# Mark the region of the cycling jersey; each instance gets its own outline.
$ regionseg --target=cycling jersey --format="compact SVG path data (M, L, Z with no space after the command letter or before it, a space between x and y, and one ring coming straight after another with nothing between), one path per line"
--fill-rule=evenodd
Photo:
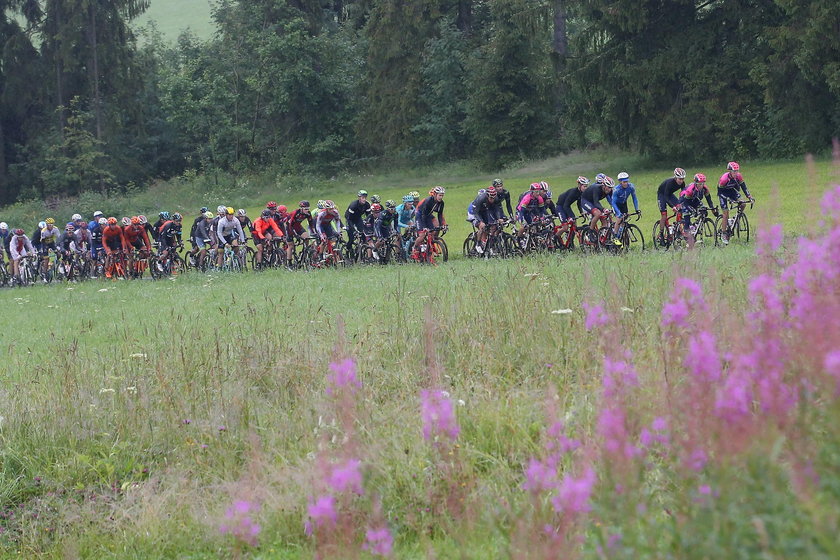
M498 197L492 200L486 192L480 195L473 201L472 205L473 209L471 213L480 221L486 224L493 223L505 217L501 203Z
M730 204L740 199L740 195L739 191L742 191L747 198L751 198L751 195L746 185L740 172L737 172L733 178L729 172L722 175L718 183L718 196L720 205L722 209L727 210Z
M191 240L195 240L196 230L199 224L206 219L203 213L195 218L193 223L191 227L189 238Z
M355 200L350 204L345 212L345 218L349 224L361 224L364 218L370 214L371 204L366 201L362 202L359 200Z
M584 212L589 213L596 209L602 212L605 211L599 200L601 200L606 198L612 207L612 202L610 196L604 192L603 185L602 183L595 183L586 189L581 196L581 207Z
M205 218L196 225L194 233L194 243L201 249L203 249L209 245L212 241L211 228L212 230L212 221Z
M2 240L3 246L7 254L9 253L9 246L11 238L13 235L9 229L4 232L0 231L0 240Z
M241 217L236 218L240 223L243 232L253 232L253 224L248 216ZM288 216L288 214L282 215L281 216L284 221ZM277 223L282 223L281 221Z
M510 192L503 188L497 188L497 199L501 209L503 202L506 206L507 210L507 215L512 218L514 214L511 205L511 199ZM504 215L501 217L505 217Z
M219 219L216 229L216 232L221 244L221 240L223 240L227 243L231 243L233 240L238 238L240 242L245 243L245 235L238 219L225 217Z
M107 253L127 248L122 228L117 225L106 225L102 231L102 237L103 245Z
M564 220L569 220L575 218L576 214L573 212L571 207L572 203L577 203L578 211L581 215L583 213L580 200L581 200L582 192L579 187L575 187L566 191L559 196L557 200L557 204L560 209L560 217Z
M58 238L61 233L58 228L48 225L47 227L41 230L40 241L42 247L46 245L54 246L58 239Z
M163 227L167 222L161 218L153 224L151 232L153 238L157 241L159 240L160 233Z
M437 214L439 222L441 226L445 225L444 214L444 200L437 201L434 196L430 195L419 203L416 213L417 223L419 230L425 230L433 228L433 214Z
M310 212L302 209L298 208L289 215L289 220L288 225L290 229L290 234L294 233L298 235L302 234L304 230L302 223L307 220L309 230L314 230L314 220Z
M283 237L283 233L277 225L274 219L261 217L254 222L253 236L256 242L261 242L266 238L266 233L270 233L275 237Z
M125 227L123 231L127 246L131 246L137 249L144 249L150 252L151 246L144 227L138 224L132 224L126 227Z
M373 229L375 235L381 238L387 238L396 231L395 228L397 220L397 215L395 211L391 212L387 211L380 212L380 215L374 220Z
M161 250L165 250L169 247L174 247L182 242L182 224L173 220L166 222L161 230L158 238Z
M9 247L10 258L14 261L20 260L19 259L35 252L32 244L26 235L18 236L13 234L10 238Z
M334 209L326 209L317 214L316 221L316 230L319 235L325 235L330 238L336 234L332 226L333 221L337 222L339 229L341 226L341 222L338 211Z
M710 208L713 206L712 201L708 187L698 185L694 183L690 183L680 194L680 204L689 206L695 209L700 207L702 203L702 198L705 197L707 203Z
M397 225L400 232L404 229L413 225L415 210L413 203L408 206L404 203L396 206L397 220Z
M635 187L632 183L628 183L624 187L621 182L619 185L613 188L611 203L616 210L616 216L621 217L622 213L627 213L627 202L629 197L632 197L633 202L636 212L639 207Z

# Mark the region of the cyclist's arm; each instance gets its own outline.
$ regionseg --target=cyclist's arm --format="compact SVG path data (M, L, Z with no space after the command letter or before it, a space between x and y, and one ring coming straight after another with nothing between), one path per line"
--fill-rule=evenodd
M618 200L618 188L614 188L612 195L608 198L610 205L614 210L616 217L620 218L623 215L619 207Z
M238 235L238 237L241 243L245 243L246 240L244 231L238 219L234 219L234 228Z
M639 206L636 192L635 187L630 187L631 189L631 194L635 210L637 213L639 210Z
M705 195L705 199L707 203L707 204L710 209L714 207L710 193L709 189L706 189Z
M753 199L747 187L746 183L742 180L738 183L738 185L742 190L747 198Z
M514 213L511 204L511 197L509 192L507 192L505 197L504 198L505 204L506 202L507 211L509 216L513 217Z

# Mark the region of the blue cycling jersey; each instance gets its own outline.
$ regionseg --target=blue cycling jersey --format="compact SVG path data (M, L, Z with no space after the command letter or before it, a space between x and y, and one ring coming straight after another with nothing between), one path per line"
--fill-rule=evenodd
M632 197L633 203L636 210L639 207L635 187L632 183L628 183L625 188L620 182L613 190L611 199L611 203L617 216L621 217L621 212L618 207L619 204L624 205L627 203L628 198Z

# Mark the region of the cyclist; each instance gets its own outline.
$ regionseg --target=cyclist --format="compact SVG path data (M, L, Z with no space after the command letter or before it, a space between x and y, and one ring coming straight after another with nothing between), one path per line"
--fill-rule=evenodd
M91 240L90 249L91 258L94 260L98 259L104 251L102 239L103 230L107 224L107 219L103 217L99 217L96 221L94 227L90 229Z
M244 232L251 232L253 236L253 226L252 222L246 213L246 209L238 209L236 212L236 217L240 224ZM285 206L279 206L277 211L286 216L288 215Z
M151 244L145 229L141 223L138 215L130 218L130 224L124 227L123 231L126 243L126 247L129 251L132 247L140 252L140 258L147 258L151 253ZM129 267L133 269L133 261L134 255L129 252Z
M40 254L41 248L41 241L40 243L42 229L46 228L46 221L40 221L37 225L35 230L31 238L31 242L36 251Z
M40 241L42 255L50 250L55 250L58 238L61 233L59 229L55 225L55 221L52 217L45 220L45 227L41 230Z
M419 250L421 244L426 237L429 230L436 227L446 228L446 222L444 216L444 203L443 198L445 194L445 189L441 186L436 186L428 192L430 196L423 200L417 207L417 222L418 234L414 244L411 258L418 261L420 257ZM433 214L437 214L436 218Z
M57 241L57 251L60 261L59 266L67 270L71 264L73 256L82 252L76 241L76 229L74 223L68 223L65 227L65 231L60 235Z
M739 191L743 191L744 195L752 202L754 202L754 198L750 193L740 171L740 165L736 162L732 161L727 164L727 172L723 174L718 182L718 187L717 191L719 203L723 214L722 226L725 228L722 232L722 240L724 244L728 244L731 234L729 226L729 205L737 202L740 197Z
M180 213L174 213L169 221L165 223L160 231L158 239L160 244L159 251L161 258L166 258L171 248L173 250L182 245L182 217ZM161 263L157 263L158 270L162 269Z
M12 265L12 276L22 283L20 271L20 265L21 259L27 256L36 254L37 252L34 248L30 240L25 234L23 229L19 228L14 230L9 238L9 254Z
M507 209L507 215L501 216L504 218L514 219L514 212L511 205L511 199L510 192L504 188L502 179L497 178L493 180L492 185L496 190L498 199L500 206L504 205Z
M466 221L475 225L474 223L476 219L475 212L475 199L468 205L467 212L467 216ZM483 188L478 190L476 198L480 197L486 193L487 189Z
M95 226L99 224L99 219L104 217L104 215L102 211L98 210L94 212L92 220L88 223L88 230L91 231L93 230Z
M196 259L196 263L201 267L204 262L208 248L211 248L212 240L211 232L213 219L213 212L207 211L201 216L202 220L195 226L194 237L195 246L198 251Z
M589 185L589 181L587 177L579 176L575 187L566 191L559 196L557 202L560 218L563 222L560 226L558 233L568 231L570 226L570 222L574 222L576 216L571 207L573 203L577 203L579 213L583 213L581 206L581 197L583 193Z
M331 200L323 201L323 208L317 215L315 220L316 226L316 231L322 241L317 250L320 255L324 251L324 242L330 238L337 237L342 227L339 213L335 205ZM339 229L337 230L333 228L333 222L335 222Z
M616 217L619 218L616 222L614 228L614 233L617 237L621 222L622 215L628 213L628 198L632 197L635 210L641 218L635 187L629 180L629 174L625 172L620 172L617 177L619 183L617 187L613 189L611 200L611 206L615 209Z
M531 184L529 190L521 195L517 207L518 217L523 226L519 232L520 236L524 231L526 225L530 225L534 219L545 215L545 196L548 186L545 182L536 182Z
M245 235L240 222L234 215L234 209L231 207L227 207L225 217L219 219L216 228L216 232L219 243L217 250L217 266L221 269L223 258L223 248L228 245L232 246L235 253L238 257L238 246L245 243Z
M169 211L163 211L159 213L159 220L153 224L152 228L152 235L155 241L160 241L159 239L160 233L164 225L171 219Z
M109 217L105 226L102 230L102 240L104 249L106 254L106 258L116 252L121 251L128 252L123 229L119 226L116 217ZM113 273L113 263L105 271L106 278L111 278Z
M607 212L599 201L606 198L612 208L613 179L605 176L602 180L591 185L581 194L581 207L583 212L592 216L590 223L590 228L597 232L597 224L599 220L605 227L608 223ZM614 239L614 244L619 245L621 241Z
M195 233L199 223L203 223L205 219L205 214L209 209L206 207L202 207L198 215L194 220L192 225L190 229L189 240L192 245L190 253L193 257L199 252L199 248L196 239L196 235Z
M2 241L3 248L6 254L10 259L9 247L10 241L13 234L9 229L7 222L0 222L0 241Z
M487 233L486 228L487 224L491 224L503 221L505 217L501 202L498 196L498 192L496 187L492 185L481 194L472 202L474 219L472 223L478 228L479 238L479 243L476 243L476 252L482 254L487 241Z
M371 207L371 203L367 201L368 193L366 190L359 190L357 194L357 200L349 204L344 214L348 235L348 250L352 251L354 242L357 232L363 235L365 219L369 218Z
M253 239L256 246L256 261L260 267L262 260L262 256L264 247L272 242L273 238L282 238L284 235L274 219L272 213L268 208L262 211L261 217L254 222Z
M386 240L387 239L396 232L397 217L395 201L390 199L385 201L384 209L374 222L374 234L382 240Z
M291 213L287 224L288 242L286 246L287 262L291 263L294 249L291 239L294 236L304 239L310 238L310 235L314 235L315 227L315 222L310 210L310 202L307 200L301 200L297 209ZM307 221L308 227L304 228L303 221Z
M672 178L667 179L660 184L657 191L657 198L660 214L660 236L663 242L667 227L666 223L667 219L667 207L678 209L680 204L674 193L681 192L685 187L686 170L678 167L674 169Z
M396 207L398 233L402 234L404 229L414 225L414 221L415 209L413 195L408 194L402 197L402 204Z
M706 185L706 177L703 173L694 174L694 180L680 194L679 203L683 211L683 225L685 239L692 245L695 239L694 232L690 231L691 221L691 217L699 211L702 207L702 200L704 197L709 208L711 208L714 214L718 214L717 209L713 207L709 189Z

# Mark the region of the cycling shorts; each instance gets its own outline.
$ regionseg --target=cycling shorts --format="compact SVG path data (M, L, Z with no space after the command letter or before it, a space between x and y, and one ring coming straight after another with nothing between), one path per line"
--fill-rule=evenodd
M212 244L212 240L201 238L195 238L193 242L194 245L200 249L210 248Z
M238 241L239 240L239 236L234 232L233 233L223 236L222 238L224 242L223 245L231 244L232 245L234 241Z
M118 251L122 249L122 244L119 238L113 238L106 241L107 246L110 250L114 251Z
M138 250L142 250L145 249L145 243L139 238L137 238L129 244Z
M321 225L321 229L324 234L325 234L327 238L335 237L337 235L335 230L331 223L332 222Z
M571 213L567 212L564 207L558 205L557 209L559 214L559 216L562 221L566 221L571 220L575 218L575 216L573 212Z
M721 209L726 210L728 209L730 204L733 204L733 206L737 206L735 202L740 199L739 191L735 189L719 188L718 193L719 202Z
M599 204L590 202L590 201L582 199L581 204L582 209L585 214L590 214L596 209L603 213L604 209Z
M433 216L429 215L424 215L420 214L417 218L417 227L418 231L427 230L434 228Z
M660 212L667 212L667 207L669 206L673 208L680 203L677 198L673 193L667 195L659 194L657 196L658 204Z
M617 208L621 214L625 214L629 213L627 201L623 202L625 203L619 203L621 202L616 203Z

